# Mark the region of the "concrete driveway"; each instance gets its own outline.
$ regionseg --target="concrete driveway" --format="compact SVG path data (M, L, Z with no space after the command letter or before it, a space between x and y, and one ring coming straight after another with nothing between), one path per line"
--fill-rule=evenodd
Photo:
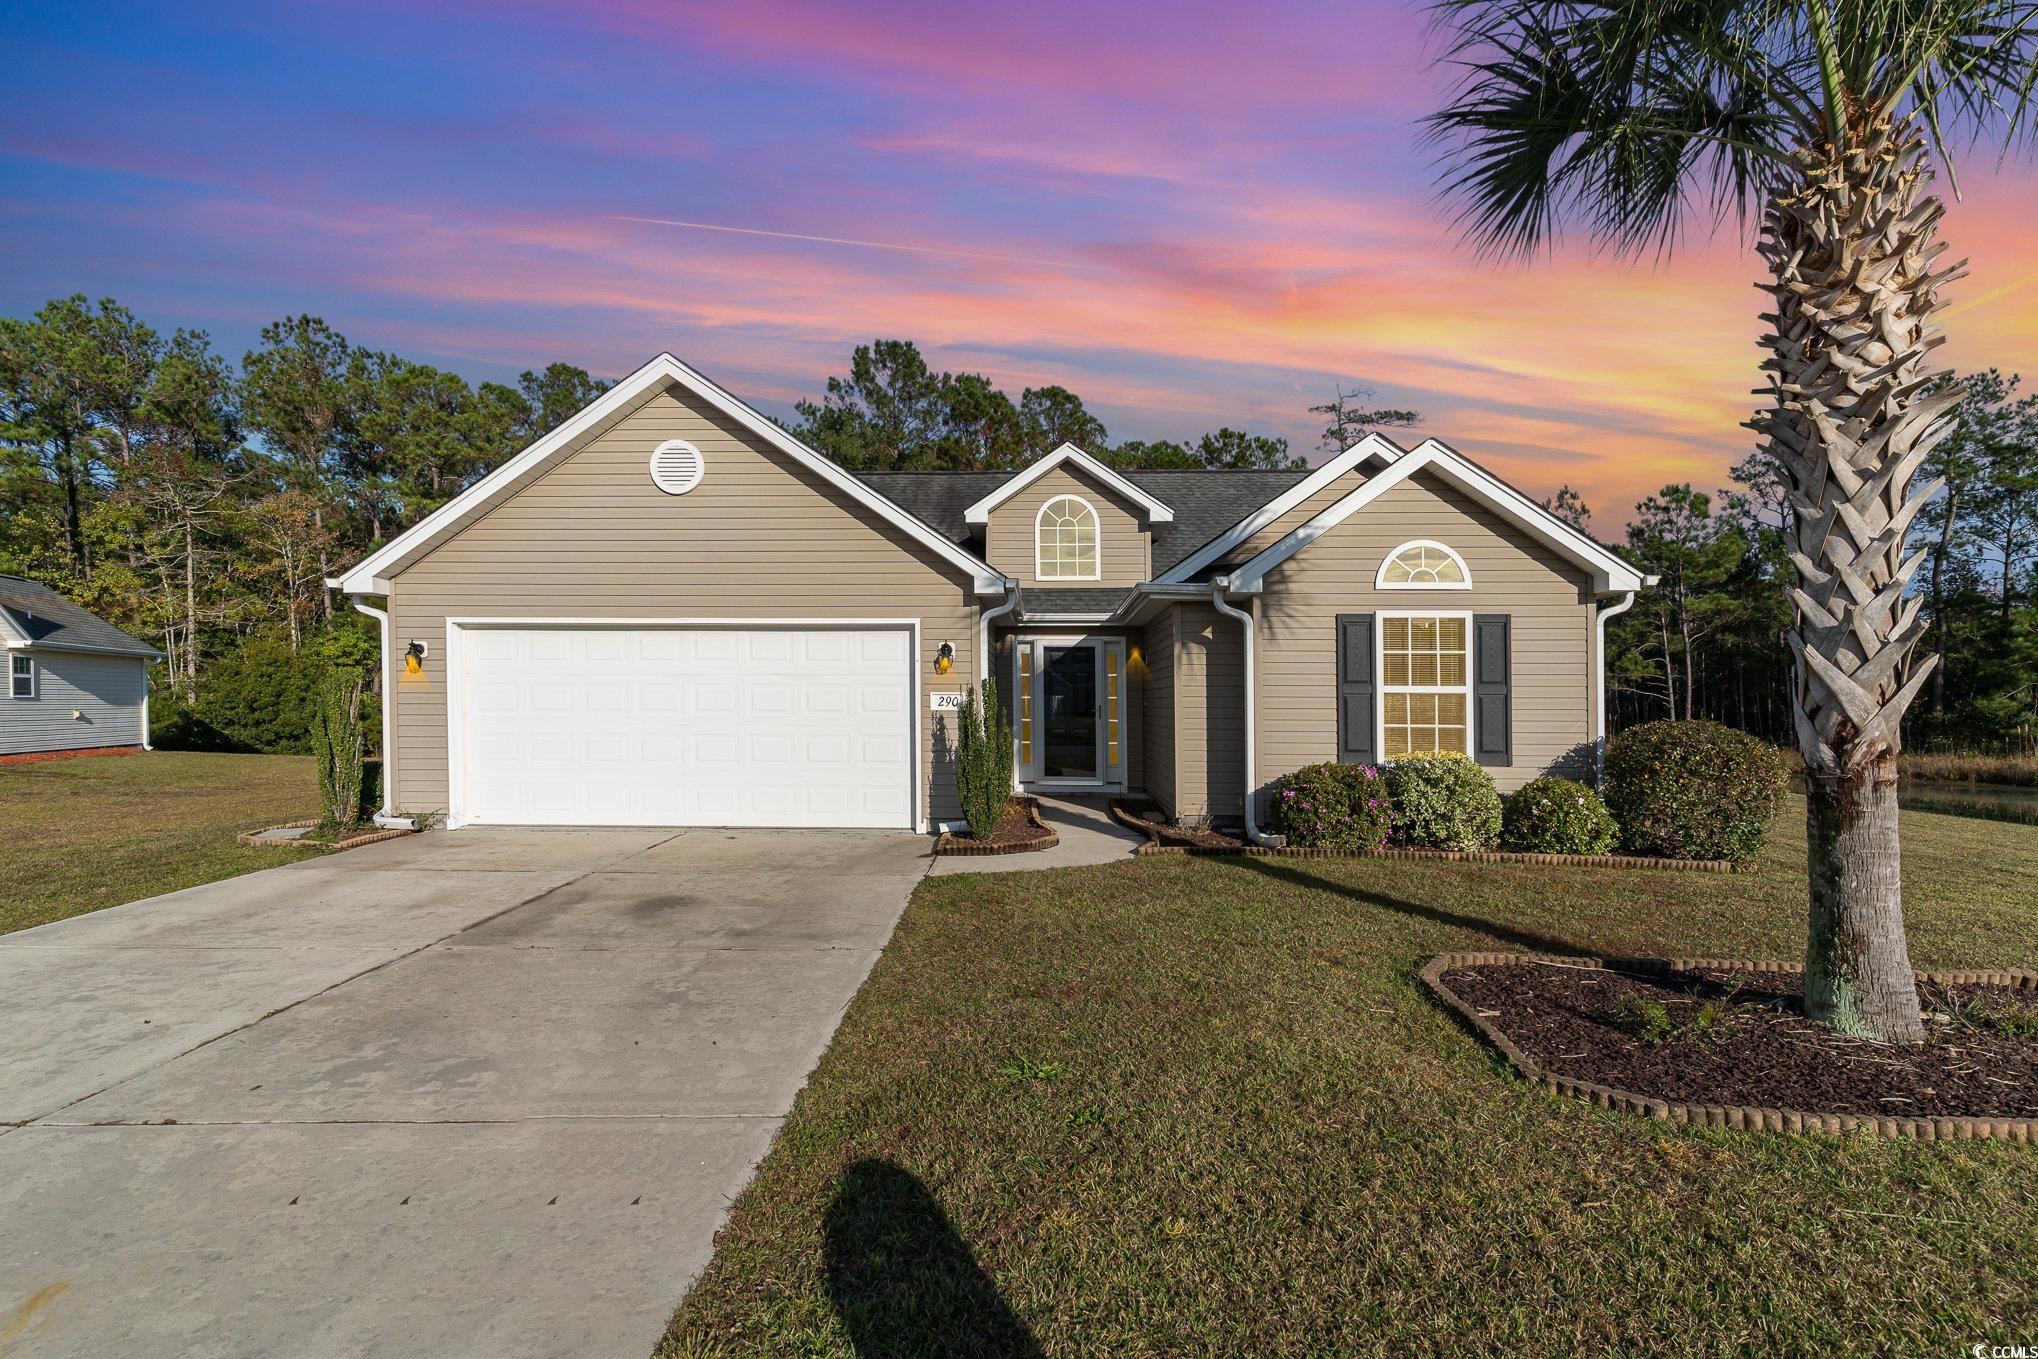
M405 838L0 937L0 1124L0 1230L0 1356L613 1355L644 1359L708 1254L727 1204L750 1176L929 862L924 837L870 832L470 831Z

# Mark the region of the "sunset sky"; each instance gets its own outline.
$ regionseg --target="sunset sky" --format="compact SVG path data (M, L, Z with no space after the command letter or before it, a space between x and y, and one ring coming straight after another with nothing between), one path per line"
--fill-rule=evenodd
M1581 247L1531 265L1482 263L1452 238L1416 124L1442 97L1419 7L1393 3L821 3L668 4L645 0L352 4L23 4L0 8L11 85L0 121L0 311L19 315L68 292L116 296L159 327L203 326L236 358L269 319L308 310L355 340L488 380L561 357L613 376L667 348L767 410L784 415L872 336L915 338L938 366L983 370L1008 389L1059 382L1083 394L1118 438L1192 437L1222 422L1315 444L1307 406L1358 383L1539 496L1566 481L1583 488L1609 534L1638 496L1670 480L1717 486L1744 452L1760 303L1746 237L1689 238L1666 265L1609 263ZM2038 371L2038 169L1970 154L1946 234L1974 272L1953 294L1952 363Z

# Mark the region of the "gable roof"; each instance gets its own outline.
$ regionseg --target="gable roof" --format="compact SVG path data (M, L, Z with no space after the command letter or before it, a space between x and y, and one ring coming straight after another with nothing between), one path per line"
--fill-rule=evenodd
M671 354L662 353L620 381L576 415L328 584L351 594L387 594L392 577L493 506L499 497L520 487L572 453L587 439L668 385L683 388L838 489L972 577L979 591L1001 590L1005 578L959 542L939 532Z
M1159 574L1312 474L1302 471L1173 469L1123 471L1120 475L1172 509L1173 520L1152 529L1153 569ZM982 529L967 522L967 508L1011 479L1011 472L866 472L856 476L957 543L967 544L980 540Z
M1380 498L1385 492L1427 469L1591 574L1596 593L1637 590L1648 582L1642 573L1596 540L1565 523L1540 505L1438 440L1430 439L1393 459L1385 469L1231 573L1228 587L1247 593L1258 589L1267 572L1289 559L1327 531Z
M119 629L41 583L19 577L0 575L0 646L17 650L68 650L159 659L163 653Z
M1049 472L1064 465L1072 465L1107 487L1141 507L1152 525L1172 522L1173 514L1170 508L1115 471L1071 443L1064 444L1010 477L998 488L966 509L964 521L974 524L986 523L992 510Z
M1310 471L1277 496L1227 526L1225 530L1161 571L1157 566L1156 581L1174 583L1188 581L1278 519L1373 456L1389 463L1404 453L1392 440L1371 432L1349 448Z

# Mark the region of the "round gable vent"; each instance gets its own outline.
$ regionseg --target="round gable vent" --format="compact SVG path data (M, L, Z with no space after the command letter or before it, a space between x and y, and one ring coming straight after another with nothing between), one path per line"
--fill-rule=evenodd
M704 473L704 457L698 448L690 442L676 439L659 444L650 458L650 475L655 485L667 494L680 495L689 492L699 486Z

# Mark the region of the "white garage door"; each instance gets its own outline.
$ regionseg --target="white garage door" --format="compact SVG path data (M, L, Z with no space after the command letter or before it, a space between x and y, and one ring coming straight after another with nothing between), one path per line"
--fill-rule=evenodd
M457 824L528 824L912 827L915 736L912 724L910 632L903 628L507 628L461 627L452 757L456 764L455 817Z

